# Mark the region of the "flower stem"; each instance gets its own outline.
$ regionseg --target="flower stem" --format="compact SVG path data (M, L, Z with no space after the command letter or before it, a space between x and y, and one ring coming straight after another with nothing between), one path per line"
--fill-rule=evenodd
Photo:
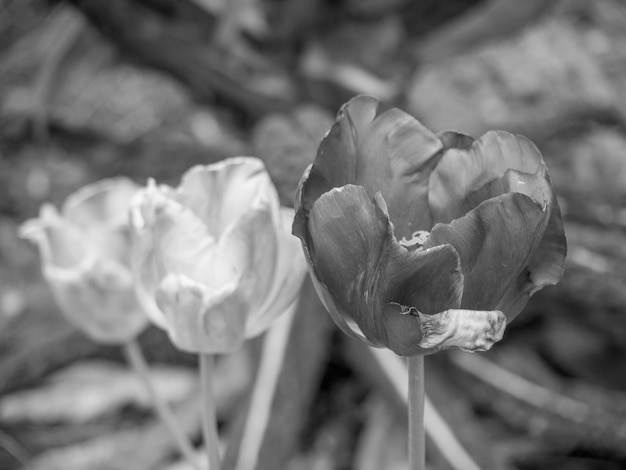
M208 456L209 466L209 470L220 470L220 461L218 440L216 412L213 381L214 375L214 358L212 354L207 354L201 353L199 359L202 395L203 397L202 404L202 424L203 434Z
M189 463L195 470L202 470L194 454L194 450L171 410L157 392L150 377L148 365L137 341L131 340L123 346L124 353L128 362L140 379L149 395L152 404L158 416L169 430L180 453Z
M234 470L254 470L257 466L260 449L270 417L271 408L283 364L295 312L291 311L276 319L270 330L266 333L263 342L263 349L256 380L250 401L247 419L240 445L238 458Z
M408 373L409 377L408 382L408 436L409 470L425 470L425 444L424 421L424 401L425 397L424 384L424 360L422 355L418 355L408 357Z

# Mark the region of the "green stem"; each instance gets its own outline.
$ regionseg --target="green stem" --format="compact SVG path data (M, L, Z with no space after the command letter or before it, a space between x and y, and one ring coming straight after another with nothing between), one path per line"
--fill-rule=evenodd
M408 372L409 376L408 383L408 436L409 470L425 470L425 444L424 421L424 401L425 397L424 384L424 359L422 355L408 357Z
M152 404L158 416L169 430L180 453L189 463L195 470L203 470L198 462L193 449L187 437L180 427L179 423L171 410L157 392L151 379L148 365L137 341L133 340L124 345L123 350L128 362L142 382L149 395Z
M214 355L201 353L199 358L202 396L203 396L202 403L202 424L203 434L208 455L209 465L209 470L220 470L220 461L218 440L216 412L213 381L214 375Z
M240 445L238 458L234 470L254 470L257 466L259 453L270 417L271 408L282 368L288 343L295 312L291 311L276 319L264 338L262 354L253 391L250 401L247 419Z

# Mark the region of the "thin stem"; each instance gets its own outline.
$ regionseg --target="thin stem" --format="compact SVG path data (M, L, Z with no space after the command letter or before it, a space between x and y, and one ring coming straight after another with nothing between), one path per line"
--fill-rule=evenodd
M124 345L123 350L128 362L142 382L149 395L152 404L158 416L169 430L180 453L189 463L195 470L202 470L194 453L194 451L187 437L180 427L179 423L171 410L157 392L150 377L148 365L137 341L133 340Z
M409 424L408 436L409 470L425 470L425 444L424 421L424 401L425 397L424 380L424 360L422 355L418 355L408 357L408 418Z
M247 419L239 450L239 454L235 470L254 470L257 465L259 452L270 417L271 407L282 367L295 312L291 311L276 319L270 330L265 335L263 343L263 349L256 380L250 401Z
M209 463L209 470L220 470L220 460L217 429L217 423L213 381L214 375L214 355L201 353L199 358L202 396L203 396L202 405L202 426L205 446L207 450Z
M475 462L456 437L453 432L427 396L425 396L424 422L425 426L425 432L448 461L451 467L456 470L480 470L480 466ZM369 348L374 357L379 363L381 368L388 377L394 388L403 401L408 404L407 369L401 358L387 349Z

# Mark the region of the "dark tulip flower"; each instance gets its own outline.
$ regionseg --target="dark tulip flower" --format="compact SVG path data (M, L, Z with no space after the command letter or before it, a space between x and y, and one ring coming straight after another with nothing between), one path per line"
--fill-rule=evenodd
M535 145L526 138L501 131L490 131L477 140L452 131L436 135L409 115L395 108L378 115L378 100L360 95L343 106L335 123L321 143L315 161L302 178L297 194L293 233L301 239L316 290L335 322L344 332L379 347L386 347L401 355L427 354L453 345L468 350L485 350L501 338L506 324L517 316L533 293L560 280L567 250L561 215L544 160Z

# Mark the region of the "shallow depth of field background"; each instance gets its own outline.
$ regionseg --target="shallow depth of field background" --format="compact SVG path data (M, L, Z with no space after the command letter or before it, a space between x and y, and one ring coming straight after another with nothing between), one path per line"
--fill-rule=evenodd
M39 258L34 248L17 238L15 229L47 200L57 204L83 184L122 173L143 184L149 176L173 184L187 167L237 155L261 156L278 187L284 204L291 205L295 186L342 103L359 92L378 96L384 104L405 109L435 131L454 129L477 137L492 128L526 135L538 145L548 163L564 215L569 254L562 283L537 294L491 352L464 357L444 352L427 358L427 392L456 435L484 470L626 469L626 4L621 0L338 0L231 0L229 9L225 0L0 0L0 469L179 469L169 436L156 419L117 349L92 343L61 317L39 272ZM390 470L406 468L404 410L380 372L363 360L361 347L337 332L306 283L258 468L270 470ZM154 326L140 337L160 391L172 403L185 428L201 442L195 357L177 352ZM237 440L261 345L257 339L239 354L219 359L217 383L220 432L225 443ZM450 469L442 451L430 445L427 456L432 470ZM232 451L226 455L225 469L232 467Z

